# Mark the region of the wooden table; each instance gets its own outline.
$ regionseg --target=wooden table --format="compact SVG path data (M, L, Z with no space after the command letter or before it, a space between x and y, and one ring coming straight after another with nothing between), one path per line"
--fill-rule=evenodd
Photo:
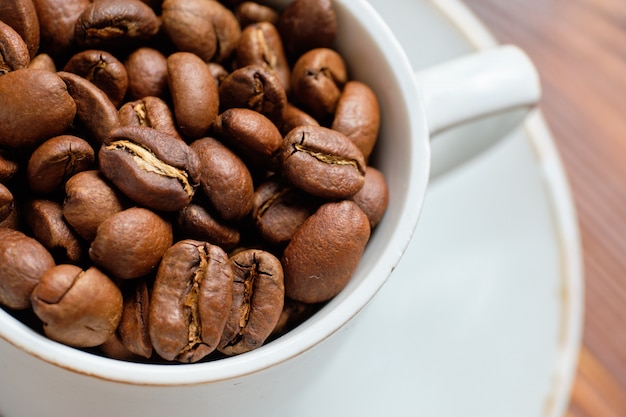
M552 132L566 169L579 217L584 257L585 289L585 317L582 346L578 370L567 417L626 417L626 0L465 0L465 2L490 29L500 42L517 44L525 50L535 62L542 79L543 97L540 105Z

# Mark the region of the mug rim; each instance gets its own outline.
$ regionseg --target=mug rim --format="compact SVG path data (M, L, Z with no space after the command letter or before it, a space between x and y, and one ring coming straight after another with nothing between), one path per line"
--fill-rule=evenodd
M254 374L288 361L303 354L326 340L342 328L367 305L387 280L400 260L413 235L421 212L430 170L430 146L423 105L412 67L404 50L387 24L373 7L365 0L333 0L335 10L347 11L356 21L372 26L368 33L375 33L372 39L385 57L385 62L393 62L391 68L398 83L407 87L402 89L402 101L408 117L407 124L412 130L406 134L410 137L410 171L406 175L405 198L398 222L384 251L365 279L361 282L344 298L335 297L311 318L279 338L250 352L206 362L187 364L163 364L137 363L113 359L64 345L47 338L0 309L0 338L20 350L38 359L71 372L120 383L145 386L179 386L217 383Z

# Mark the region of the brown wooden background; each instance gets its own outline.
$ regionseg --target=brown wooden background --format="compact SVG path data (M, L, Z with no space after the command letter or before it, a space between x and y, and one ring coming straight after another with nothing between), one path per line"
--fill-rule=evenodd
M585 289L585 317L583 341L577 376L567 417L626 417L626 0L464 0L502 43L514 43L523 48L535 62L542 78L543 92L541 107L553 134L570 182L579 218L584 255Z

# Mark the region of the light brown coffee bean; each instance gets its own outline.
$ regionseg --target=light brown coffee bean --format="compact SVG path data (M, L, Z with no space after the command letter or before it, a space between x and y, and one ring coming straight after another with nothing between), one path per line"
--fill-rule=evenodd
M99 225L110 216L123 210L126 206L122 195L103 176L98 170L89 170L75 174L65 183L65 198L63 204L63 216L75 231L84 239L90 242L95 238Z
M358 265L370 236L370 227L368 218L355 203L349 200L323 204L297 231L282 255L282 263L285 275L285 287L286 295L295 300L308 303L317 303L326 301L334 297L346 286Z
M14 70L28 67L30 61L30 57L27 45L25 43L21 37L12 27L0 20L0 76Z
M200 162L195 152L184 142L151 128L146 127L124 126L113 131L109 138L109 142L101 147L98 156L99 168L103 175L109 180L129 198L139 204L157 211L178 211L190 203L199 184L200 172Z
M139 278L148 274L156 268L166 250L172 245L173 237L171 224L155 213L144 208L133 207L111 215L101 223L89 250L89 256L93 262L109 272L116 278L125 279Z
M309 51L302 55L295 63L291 74L291 86L295 102L319 121L324 122L334 114L343 88L348 79L346 65L341 55L332 49L326 48L318 48Z
M33 289L40 279L43 273L55 265L53 257L43 245L33 238L26 235L22 232L8 228L0 228L0 304L12 309L22 310L30 307L30 296Z
M373 228L380 222L387 209L389 202L389 191L385 176L382 172L372 166L368 166L366 172L363 186L352 198L367 216L370 222L370 227Z
M84 171L93 167L95 156L93 148L84 139L71 135L60 135L47 140L32 152L28 162L26 175L29 186L35 193L50 194L62 189L66 181L73 175L79 172Z
M182 134L191 138L199 138L205 134L217 116L219 108L219 97L218 88L208 67L199 57L192 53L186 52L177 52L167 57L168 79L169 90L172 97L175 118Z
M109 98L115 107L119 107L125 97L128 86L128 78L125 66L112 54L106 51L90 49L79 52L71 57L62 70L79 75L92 83L103 91Z
M121 126L140 126L149 127L162 132L177 139L183 140L176 128L176 123L170 108L166 102L160 98L152 96L148 96L141 99L126 103L119 110L120 120Z
M297 127L304 126L319 126L319 122L317 120L307 113L290 103L288 103L283 114L283 120L280 126L281 133L285 136L293 129Z
M106 342L116 329L122 313L122 294L116 285L104 274L93 266L85 271L76 265L62 264L54 267L46 271L32 293L31 298L34 312L42 320L44 333L52 339L71 346L80 347L94 347Z
M40 42L40 30L39 21L33 0L0 0L0 20L10 26L20 35L27 47L30 58L34 57L38 50Z
M206 62L214 61L220 63L230 56L239 41L241 30L237 19L229 9L216 1L196 0L163 0L162 15L163 29L169 38L179 51L193 53Z
M104 1L96 1L88 5L78 17L74 30L75 41L81 48L88 49L127 48L142 41L148 40L156 35L160 27L160 20L149 6L138 0L108 0Z
M279 15L278 11L265 5L251 1L243 1L235 7L235 15L241 26L243 28L251 24L263 22L268 22L274 25L278 24Z
M330 47L335 39L337 31L337 20L333 5L331 0L294 0L288 4L286 8L281 12L279 21L277 25L281 35L285 42L285 47L287 52L290 56L295 58L309 50L322 47Z
M216 139L210 137L206 137L195 141L189 146L196 152L200 160L200 183L203 191L220 217L227 221L243 219L252 209L254 194L253 179L246 165L238 156Z
M228 355L240 354L260 347L269 336L279 320L283 307L285 294L283 269L279 260L269 252L261 250L251 249L239 252L230 258L234 278L233 285L233 304L221 339L218 346L219 351Z
M36 239L48 249L58 263L68 262L71 263L77 263L82 260L84 253L84 249L81 242L78 237L71 229L64 219L62 205L52 200L37 199L26 202L24 209L24 215L25 221Z
M78 75L63 71L57 73L63 80L67 86L67 90L73 99L76 105L76 111L75 124L79 128L84 130L88 141L96 146L106 142L111 131L120 126L119 115L117 109L106 94L102 90L86 79Z
M53 72L57 72L56 64L55 63L50 55L46 53L40 53L31 59L29 64L29 68L42 69L47 70Z
M205 241L220 246L226 250L230 250L236 247L239 243L241 238L239 230L234 226L227 223L216 214L212 214L209 203L198 204L193 202L178 212L177 219L177 230L179 234L185 238Z
M144 358L151 358L153 350L149 332L149 326L150 296L148 286L145 280L140 279L124 283L123 294L123 309L117 333L118 333L122 344L126 349L134 354Z
M25 68L0 76L0 146L6 146L12 148L34 148L50 137L62 134L70 125L76 113L76 104L68 92L65 84L61 78L54 73L45 70Z
M366 166L362 153L346 136L339 132L320 126L302 126L292 130L284 139L279 156L282 174L294 185L311 194L325 198L349 198L363 187Z
M124 63L126 69L128 80L128 96L130 100L137 100L151 96L163 98L167 89L167 57L160 51L150 47L140 47L128 55Z
M226 254L220 247L203 242L184 240L175 244L165 253L157 274L150 303L149 327L150 335L155 351L164 359L188 363L196 362L212 352L217 346L230 313L233 300L233 273Z
M344 88L337 104L335 115L331 128L343 133L351 139L362 152L366 160L368 160L377 141L380 125L380 106L376 95L372 89L365 84L358 81L349 81Z

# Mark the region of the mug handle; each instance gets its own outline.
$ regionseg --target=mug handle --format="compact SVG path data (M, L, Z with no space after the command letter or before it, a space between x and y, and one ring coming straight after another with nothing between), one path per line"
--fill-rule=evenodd
M520 117L511 119L511 129L519 124L530 110L538 103L541 95L540 79L536 68L524 51L514 45L502 45L465 56L416 72L415 77L422 96L427 121L432 141L436 140L438 134L451 127L499 113L518 111ZM463 140L454 142L454 155L434 154L436 164L446 172L485 150L491 145L479 140Z

